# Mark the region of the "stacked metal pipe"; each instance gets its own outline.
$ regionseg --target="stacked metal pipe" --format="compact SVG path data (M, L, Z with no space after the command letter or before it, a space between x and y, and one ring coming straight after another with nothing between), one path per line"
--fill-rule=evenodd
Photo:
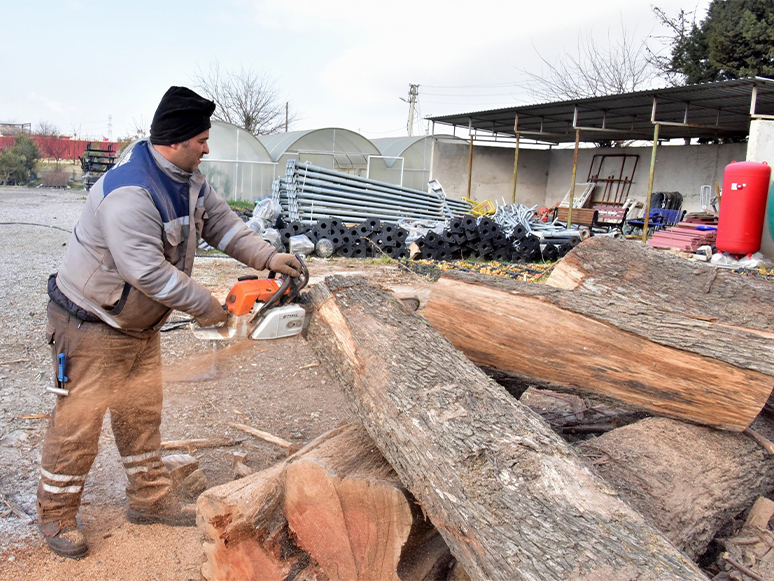
M321 219L336 218L348 223L358 223L367 218L375 218L388 223L395 223L402 219L427 220L442 222L470 211L471 205L461 200L450 199L441 193L421 191L361 177L293 160L287 162L286 176L273 181L272 196L281 206L285 220L313 224Z
M515 232L526 231L527 234L537 237L540 241L541 245L550 244L557 246L568 242L574 248L582 239L581 232L576 229L566 229L564 225L553 222L542 222L535 213L536 207L529 207L519 204L508 205L498 206L496 212L491 219L499 225L506 235L510 236Z

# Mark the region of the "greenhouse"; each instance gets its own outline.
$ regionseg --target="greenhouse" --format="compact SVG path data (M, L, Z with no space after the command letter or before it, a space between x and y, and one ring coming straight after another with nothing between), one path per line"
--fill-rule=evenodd
M213 121L209 139L210 154L203 159L201 169L219 193L226 199L251 201L271 196L273 179L285 176L288 159L408 188L426 191L430 180L434 138L430 136L405 137L370 140L356 132L341 128L328 128L289 132L255 137L242 128L220 121Z
M278 172L283 173L289 159L310 163L317 166L344 172L362 177L367 177L371 158L379 159L381 155L376 146L368 139L356 132L341 128L324 128L260 136L259 138L271 157L278 165Z
M281 169L273 160L262 143L246 130L225 122L213 120L208 144L210 152L201 162L200 169L220 195L226 200L246 200L250 201L270 196L272 180L279 175L284 175L284 165Z
M410 136L406 137L382 138L372 140L379 149L384 161L384 165L393 172L402 174L399 182L378 175L373 177L415 189L426 190L428 186L428 182L431 178L431 168L434 140L433 136Z

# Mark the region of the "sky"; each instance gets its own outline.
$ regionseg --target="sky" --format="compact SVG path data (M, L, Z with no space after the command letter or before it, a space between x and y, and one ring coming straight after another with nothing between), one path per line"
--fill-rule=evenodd
M0 123L52 123L64 134L94 139L132 136L137 128L148 129L160 98L171 85L195 86L195 75L216 63L227 72L249 67L274 79L281 99L288 102L297 119L290 130L330 127L345 127L371 138L407 135L409 83L419 84L418 118L538 102L530 91L529 73L539 74L546 69L539 57L552 61L565 52L575 52L579 35L604 39L625 29L636 40L664 33L652 12L652 0L580 2L576 0L396 0L376 2L369 0L208 0L167 0L118 2L86 0L0 0L3 49L0 53ZM705 15L709 0L657 0L656 4L672 16L682 9L695 11L700 20Z

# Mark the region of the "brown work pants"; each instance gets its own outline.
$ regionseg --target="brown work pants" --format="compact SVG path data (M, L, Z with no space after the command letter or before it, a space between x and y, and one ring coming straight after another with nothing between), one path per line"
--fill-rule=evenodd
M40 524L74 519L79 507L86 477L98 451L98 442L105 412L109 409L113 434L128 478L127 495L131 508L150 513L168 503L171 481L160 457L162 393L160 343L159 332L143 339L129 336L105 324L82 322L54 303L48 305L47 336L53 352L55 378L57 374L57 358L60 353L66 354L65 374L69 381L54 383L58 387L69 390L68 396L58 396L43 444L41 464L41 475L37 495L37 508Z

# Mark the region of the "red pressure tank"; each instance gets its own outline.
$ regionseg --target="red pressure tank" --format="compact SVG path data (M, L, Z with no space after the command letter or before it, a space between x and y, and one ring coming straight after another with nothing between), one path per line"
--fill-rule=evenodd
M717 250L734 255L747 255L760 251L763 225L766 209L771 169L767 163L747 162L733 162L725 167L721 197L716 244Z

